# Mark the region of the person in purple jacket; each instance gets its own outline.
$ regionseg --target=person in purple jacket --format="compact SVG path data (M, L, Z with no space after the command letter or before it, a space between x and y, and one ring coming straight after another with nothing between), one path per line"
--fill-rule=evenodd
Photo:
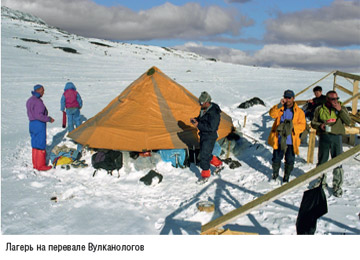
M54 123L54 119L52 117L48 116L48 112L41 98L44 94L44 88L41 84L34 85L34 91L31 92L32 96L28 99L26 103L27 113L29 120L29 130L31 138L32 154L32 158L33 168L43 172L52 168L51 166L47 166L46 161L46 122Z
M71 82L67 82L64 89L64 92L61 98L61 111L65 111L66 108L66 113L68 124L68 131L70 132L75 129L74 128L74 124L77 128L80 124L81 126L81 121L80 110L82 107L82 100L80 95L76 90L76 89L75 85Z

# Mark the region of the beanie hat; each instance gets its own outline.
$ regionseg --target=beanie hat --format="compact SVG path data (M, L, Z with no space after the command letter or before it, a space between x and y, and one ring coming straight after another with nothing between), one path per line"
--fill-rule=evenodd
M207 102L211 102L211 97L208 93L204 91L205 92L202 92L199 98L199 101L201 104Z
M39 84L38 84L34 86L34 91L36 91L38 89L42 88L43 86Z

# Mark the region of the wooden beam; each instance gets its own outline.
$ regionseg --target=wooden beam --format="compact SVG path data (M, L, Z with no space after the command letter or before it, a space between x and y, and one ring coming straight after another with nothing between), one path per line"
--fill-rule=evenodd
M307 163L313 163L314 159L314 153L316 137L316 131L315 129L310 127L309 136L309 140L307 156Z
M342 103L342 105L345 105L351 101L356 98L359 99L360 97L360 93L357 93L357 94L351 97ZM356 101L357 103L357 100Z
M330 75L331 75L336 71L333 71L329 73L319 80L313 83L301 91L294 96L296 97L303 93L316 84L323 80Z
M347 73L339 71L337 71L333 74L336 75L338 75L343 77L355 80L360 81L360 76L358 75Z
M296 104L300 106L306 104L307 102L307 100L295 100L295 103L298 103Z
M354 115L350 113L350 118L351 116L352 121L359 123L360 123L360 117L358 115Z
M335 87L352 96L353 96L353 92L338 84L334 83L334 87Z
M202 234L207 234L242 216L243 216L260 207L271 202L284 195L299 187L304 185L317 178L326 170L331 167L336 166L349 157L360 151L360 145L357 145L349 150L326 162L320 165L306 173L300 176L286 184L285 184L246 204L202 226L201 231Z
M345 134L349 134L354 135L360 134L360 127L355 127L345 126Z
M359 94L359 81L354 81L353 90L352 96L354 96L358 94ZM358 103L356 99L356 102L354 99L352 102L352 113L354 116L357 112L357 107Z

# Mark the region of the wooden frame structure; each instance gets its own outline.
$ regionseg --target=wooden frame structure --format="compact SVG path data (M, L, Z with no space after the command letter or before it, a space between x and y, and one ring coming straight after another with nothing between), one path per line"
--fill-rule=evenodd
M201 230L201 234L206 235L216 234L221 233L216 230L221 230L221 227L235 219L245 215L258 208L267 204L288 193L295 189L308 183L317 178L326 170L330 168L338 166L342 162L350 157L360 151L360 145L358 145L330 160L320 165L304 174L289 182L242 206L202 226Z
M334 70L323 77L319 80L310 85L295 95L296 97L310 89L310 88L326 78L331 75L335 76L334 77L333 86L333 90L336 91L337 89L347 94L352 96L345 101L341 104L345 105L352 102L352 110L350 114L353 124L360 123L360 114L357 113L358 105L358 101L360 98L359 86L360 76L358 75L348 73ZM314 152L315 144L316 131L310 127L309 136L309 141L307 157L307 163L313 163ZM360 134L360 128L353 125L349 127L345 127L345 134L350 135L348 143L355 146L355 136ZM337 77L343 77L352 84L352 91L343 86L337 83ZM306 103L306 100L294 100L298 105L302 105Z
M330 160L318 166L288 183L287 183L244 205L202 226L201 231L201 235L212 235L216 234L218 235L227 233L230 234L242 234L242 232L232 232L228 230L224 231L222 227L233 220L242 216L246 215L252 211L273 201L297 188L306 184L319 177L327 169L335 167L345 160L352 156L360 151L360 145L358 145ZM360 76L338 71L333 71L295 95L295 97L305 92L313 86L332 74L334 75L334 81L333 88L334 90L338 89L352 96L343 103L344 105L352 101L352 116L356 116L358 99L360 98L359 87ZM308 155L307 161L313 163L314 152L316 132L315 129L310 128ZM337 76L345 77L350 82L352 79L353 90L351 91L340 85L336 82ZM360 134L360 127L345 127L347 134ZM305 102L301 101L295 101L299 104Z

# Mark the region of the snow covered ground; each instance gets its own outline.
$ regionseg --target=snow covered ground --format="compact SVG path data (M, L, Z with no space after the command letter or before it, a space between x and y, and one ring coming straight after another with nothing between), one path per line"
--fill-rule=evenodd
M43 243L66 244L70 236L40 236L50 235L199 235L203 225L229 212L274 189L279 185L270 182L272 149L266 142L273 121L266 112L279 101L285 89L291 89L298 92L323 77L326 73L242 66L207 60L195 54L160 47L118 43L97 39L90 39L70 34L42 23L39 19L2 8L1 42L1 219L2 247L15 239L16 243L31 243L32 236L7 236L12 235L33 235ZM25 104L34 85L38 83L45 86L44 102L55 122L48 125L47 142L49 151L56 145L63 144L72 145L61 125L60 99L66 81L73 81L85 102L81 113L87 118L92 117L135 80L152 66L157 67L197 96L204 90L208 91L221 108L232 117L235 126L242 125L247 115L246 127L239 130L259 141L244 136L237 144L230 157L240 161L242 166L234 170L225 167L220 176L213 176L207 184L201 186L195 183L201 172L194 165L185 169L173 168L170 163L161 162L160 157L132 159L125 154L125 165L120 171L120 178L100 172L93 178L89 152L83 157L90 166L86 168L66 170L59 168L44 172L33 172L31 160L31 148ZM244 237L233 236L228 238L220 237L194 236L170 239L158 236L71 236L71 242L79 244L91 242L123 244L148 242L148 252L165 247L181 249L179 255L186 254L186 250L196 250L196 244L208 247L221 245L223 254L228 250L241 251L240 245L255 244L263 241L265 249L281 251L282 247L277 242L288 245L305 239L292 237L285 240ZM345 178L343 186L344 194L342 198L336 198L327 191L329 212L318 221L316 235L360 235L360 181L359 176L360 162L352 158L343 163ZM296 235L295 224L303 192L307 189L306 185L225 226L231 230L255 233L262 235ZM306 164L307 146L301 145L291 180L314 168L315 164ZM139 179L151 169L155 169L164 176L162 183L145 186ZM237 108L238 104L254 97L260 97L267 106L255 106L247 110ZM331 236L344 243L345 249L354 248L353 241L359 242L358 236ZM212 201L216 205L213 213L200 212L196 205L201 201ZM333 78L329 77L320 83L325 91L332 89ZM312 92L308 91L297 98L307 99L312 97ZM77 53L64 52L61 48L73 48ZM331 186L332 175L330 170L327 179ZM343 100L348 98L344 93L338 93ZM221 257L220 252L216 251L213 256ZM318 247L322 254L325 244ZM344 150L349 150L349 146L344 144ZM57 197L57 202L52 201L51 197Z

